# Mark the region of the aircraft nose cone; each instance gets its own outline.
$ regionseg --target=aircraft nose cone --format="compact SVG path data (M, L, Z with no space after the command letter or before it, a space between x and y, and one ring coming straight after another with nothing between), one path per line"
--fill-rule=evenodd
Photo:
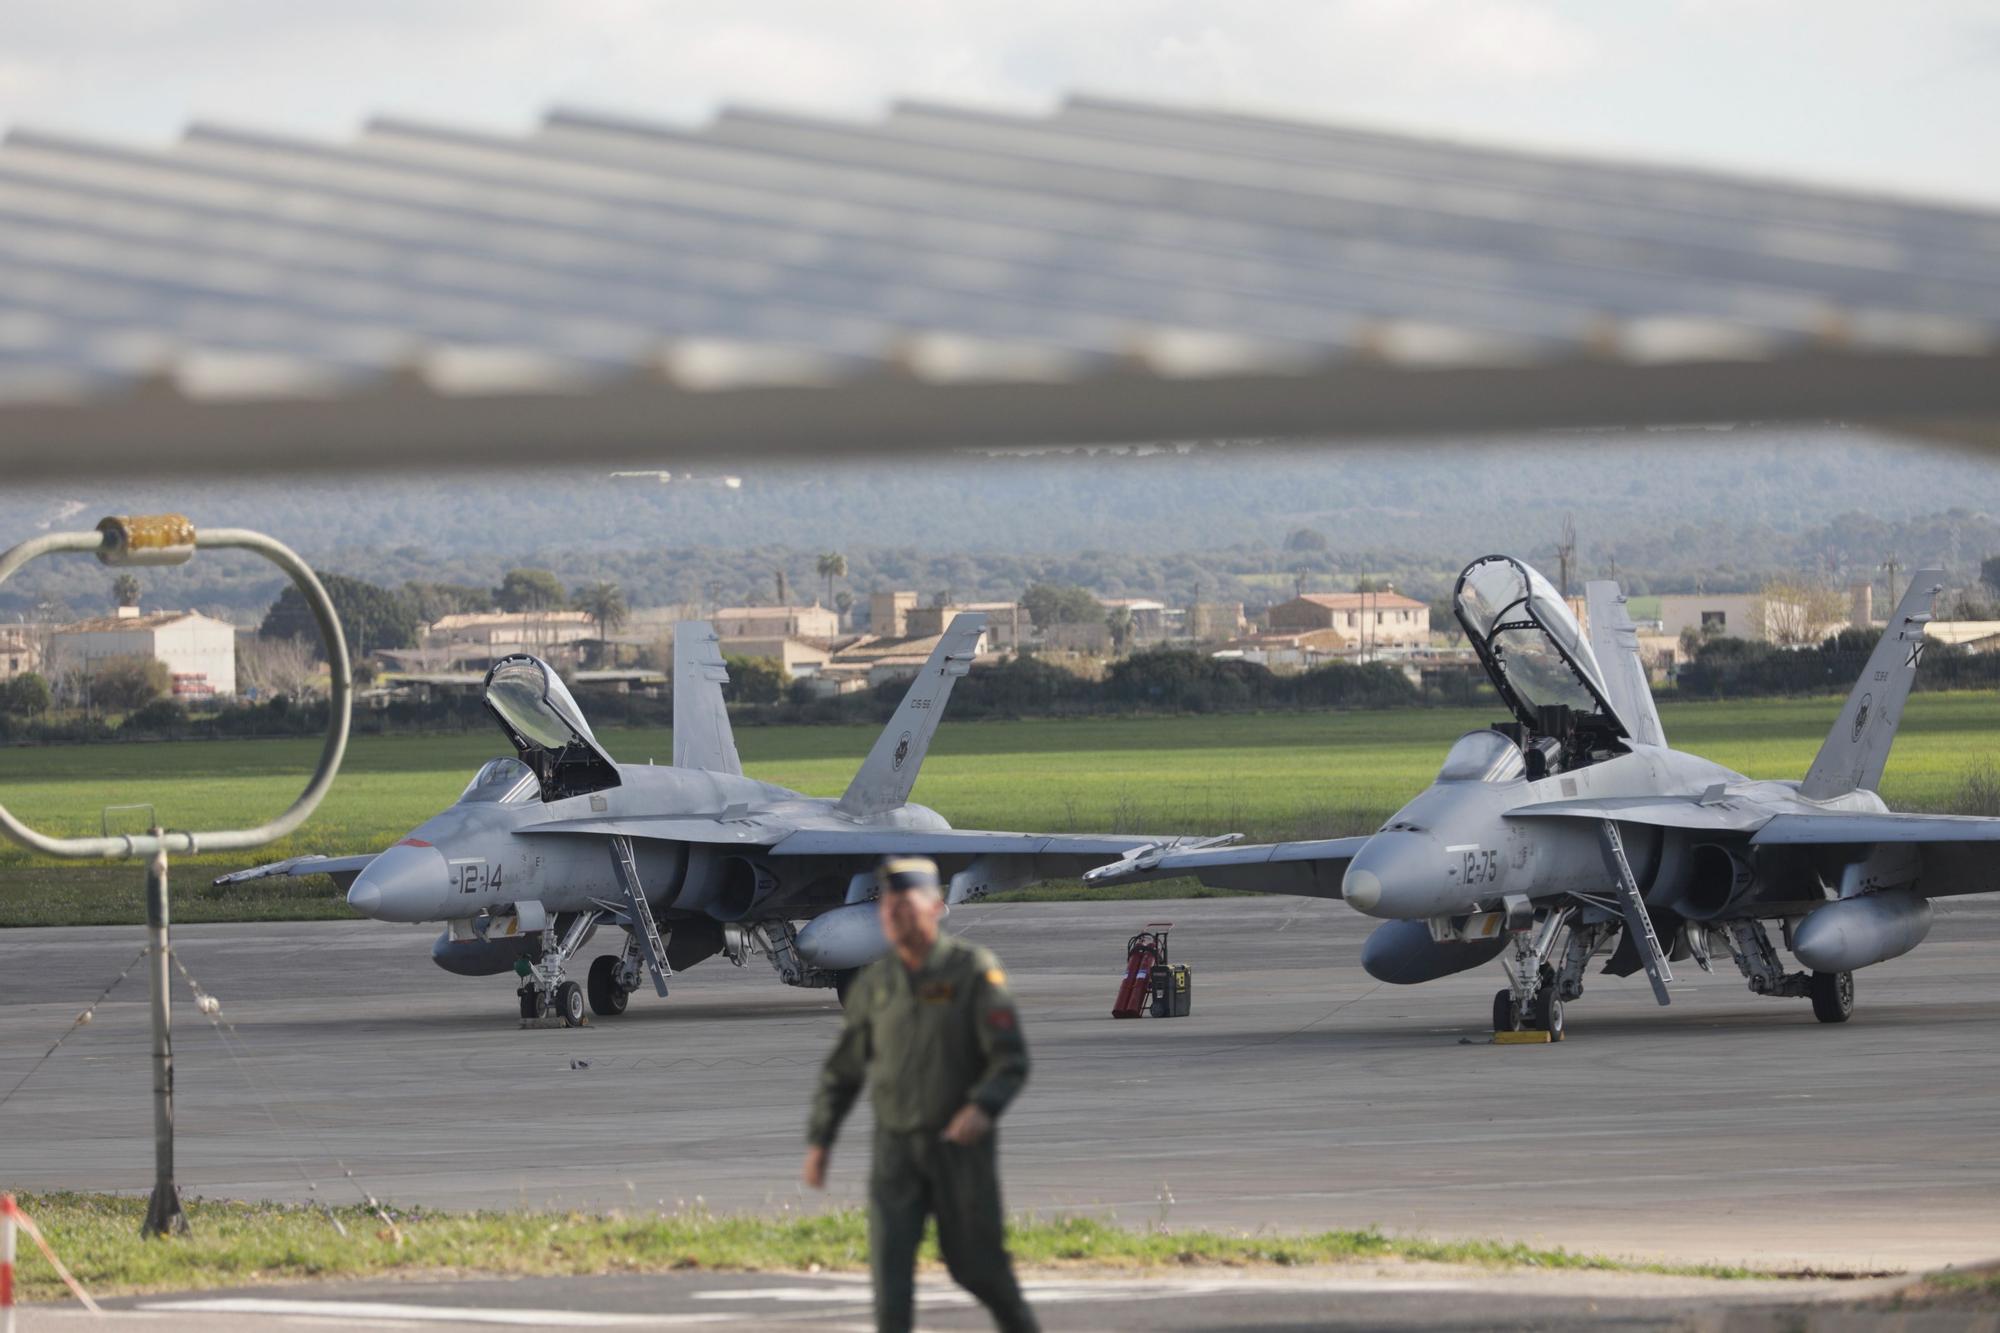
M1431 838L1424 834L1399 831L1375 835L1359 850L1343 876L1343 899L1358 911L1381 918L1398 919L1432 915L1436 910L1431 902L1441 877L1442 864Z
M445 857L433 846L406 841L388 849L373 859L351 885L346 899L357 912L376 919L413 922L438 919L444 912L449 890L449 872Z

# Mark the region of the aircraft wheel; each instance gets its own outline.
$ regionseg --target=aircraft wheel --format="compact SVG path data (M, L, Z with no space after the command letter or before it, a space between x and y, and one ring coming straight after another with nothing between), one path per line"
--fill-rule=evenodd
M587 984L590 1007L598 1016L615 1016L624 1013L630 994L617 984L618 957L607 955L594 959L588 973Z
M521 1018L525 1020L533 1020L542 1016L538 992L531 986L522 989L519 993L519 1007Z
M1556 996L1552 986L1546 986L1538 991L1532 1005L1528 1028L1549 1032L1552 1043L1564 1039L1564 1014L1562 1001Z
M846 1007L848 997L858 973L858 969L848 969L837 972L835 982L836 995L843 1009Z
M1852 971L1843 971L1835 973L1813 972L1808 985L1814 1016L1822 1023L1844 1023L1851 1017L1854 1007L1854 988Z
M1503 988L1496 993L1493 1004L1493 1030L1497 1032L1518 1030L1520 1025L1514 1006L1511 990Z
M565 981L557 989L554 997L556 1013L560 1016L567 1027L577 1027L583 1024L585 1017L585 998L582 988L573 981Z

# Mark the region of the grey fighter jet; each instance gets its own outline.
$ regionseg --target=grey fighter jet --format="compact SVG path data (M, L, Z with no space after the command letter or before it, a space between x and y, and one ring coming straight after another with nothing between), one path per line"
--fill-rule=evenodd
M1364 945L1363 967L1382 982L1418 984L1501 958L1509 984L1493 998L1493 1027L1563 1032L1563 1003L1580 997L1589 960L1615 944L1604 970L1620 976L1644 969L1660 1005L1668 1004L1672 963L1686 959L1709 971L1712 950L1729 954L1755 994L1808 998L1821 1022L1845 1022L1854 1010L1853 971L1914 949L1932 926L1931 898L2000 889L1991 868L2000 819L1889 812L1876 791L1925 643L1924 630L1942 575L1932 570L1916 575L1803 781L1757 781L1667 745L1637 652L1636 633L1615 582L1587 585L1588 642L1564 601L1538 573L1514 558L1488 555L1466 567L1455 586L1455 612L1513 720L1459 738L1434 781L1371 836L1206 850L1147 848L1084 877L1102 885L1190 874L1218 887L1332 898L1384 920ZM1803 968L1788 970L1772 930Z
M440 967L468 976L518 973L522 1017L556 1015L572 1026L583 1022L585 998L599 1016L620 1014L644 978L664 997L673 972L721 952L739 965L751 953L764 953L786 985L842 988L853 970L886 952L873 904L875 864L887 854L929 855L949 877L949 903L1114 861L1144 838L953 830L938 813L907 801L954 683L971 665L986 618L972 612L955 618L844 794L837 799L815 798L743 776L721 691L728 674L710 625L689 621L676 628L672 767L619 763L600 744L557 674L536 657L518 654L496 663L485 680L484 700L517 752L481 766L456 803L381 853L346 857L302 857L225 876L217 883L275 875L327 874L348 885L348 903L363 915L387 921L445 923L431 953ZM580 987L570 972L596 931L610 925L623 930L616 949L592 960Z

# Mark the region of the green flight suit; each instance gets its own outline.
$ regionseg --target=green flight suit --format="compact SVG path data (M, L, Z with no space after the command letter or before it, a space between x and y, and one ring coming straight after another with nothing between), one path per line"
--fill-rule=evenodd
M941 933L922 969L912 973L894 953L859 971L848 989L842 1035L823 1067L807 1135L809 1144L829 1148L865 1081L871 1083L876 1135L869 1189L871 1262L879 1329L901 1331L912 1327L915 1258L927 1216L936 1216L941 1252L953 1278L984 1304L1004 1331L1038 1328L1015 1279L1007 1252L997 1167L998 1128L970 1147L943 1142L940 1132L964 1105L975 1102L996 1120L1027 1079L1028 1059L1017 1012L998 961L990 951Z

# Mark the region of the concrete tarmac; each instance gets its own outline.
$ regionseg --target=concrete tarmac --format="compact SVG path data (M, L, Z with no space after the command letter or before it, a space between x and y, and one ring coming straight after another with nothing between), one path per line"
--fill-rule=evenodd
M1816 1024L1805 1001L1753 997L1735 974L1678 965L1673 1007L1657 1009L1642 979L1591 978L1560 1046L1494 1047L1486 1027L1497 966L1416 988L1379 987L1358 968L1358 948L1372 923L1338 902L1247 897L1202 901L987 905L956 909L950 927L999 951L1021 1001L1035 1067L1028 1089L1003 1123L1008 1204L1017 1211L1108 1214L1129 1225L1286 1232L1376 1226L1390 1232L1501 1239L1620 1256L1876 1272L1993 1258L2000 1246L2000 901L1946 900L1923 948L1859 975L1857 1017L1844 1027ZM177 950L241 1037L228 1048L176 986L178 1161L186 1192L228 1197L353 1200L362 1189L394 1202L445 1207L804 1209L861 1202L867 1143L866 1109L847 1127L826 1197L797 1185L805 1107L840 1016L832 994L783 988L760 959L740 971L714 959L677 978L671 999L637 996L626 1015L576 1030L520 1027L510 977L465 980L428 961L433 930L360 922L182 927ZM0 1187L145 1190L152 1170L143 966L0 1110ZM0 935L0 1096L143 943L138 928L17 930ZM1174 958L1195 968L1193 1015L1183 1020L1109 1020L1127 935L1157 919L1173 919Z

